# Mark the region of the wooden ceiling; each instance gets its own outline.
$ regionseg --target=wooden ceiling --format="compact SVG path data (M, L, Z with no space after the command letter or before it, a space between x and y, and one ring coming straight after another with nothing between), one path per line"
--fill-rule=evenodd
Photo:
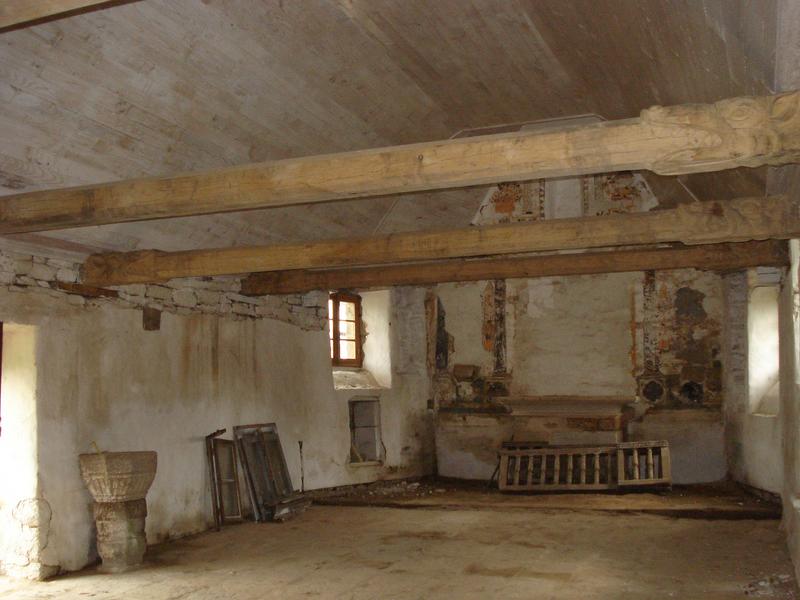
M182 172L258 161L447 138L460 130L589 113L611 119L630 117L649 105L715 101L727 97L768 92L773 85L776 15L774 0L360 0L143 0L0 33L0 194ZM154 248L169 250L290 242L468 225L485 190L476 188L236 213L87 228L15 237L16 242L43 244L65 252ZM690 190L703 199L764 193L762 169L683 177Z

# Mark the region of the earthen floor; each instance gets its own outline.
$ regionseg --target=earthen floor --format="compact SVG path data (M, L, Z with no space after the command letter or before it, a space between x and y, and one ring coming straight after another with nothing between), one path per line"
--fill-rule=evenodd
M59 598L235 600L321 598L417 598L636 599L685 598L710 600L748 597L795 598L793 570L777 520L713 520L595 511L437 509L415 510L381 507L313 506L296 520L283 524L248 523L149 548L145 567L123 575L102 575L91 569L42 583L17 582L0 578L0 596L6 600Z

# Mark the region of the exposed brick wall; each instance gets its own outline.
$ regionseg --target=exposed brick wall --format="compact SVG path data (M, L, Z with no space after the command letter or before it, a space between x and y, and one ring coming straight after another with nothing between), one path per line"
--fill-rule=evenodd
M161 285L139 284L115 287L116 297L94 297L74 289L61 289L61 285L79 283L79 264L48 258L0 251L0 285L13 292L45 294L62 299L74 305L90 305L100 303L109 303L129 308L151 308L177 314L205 313L234 319L257 318L270 318L294 324L305 330L321 330L327 325L327 294L323 292L310 292L304 295L270 296L249 297L240 294L241 282L238 278L199 278L174 280Z

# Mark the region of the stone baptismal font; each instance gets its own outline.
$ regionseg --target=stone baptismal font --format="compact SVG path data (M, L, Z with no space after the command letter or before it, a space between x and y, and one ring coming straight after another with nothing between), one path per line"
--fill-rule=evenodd
M155 477L157 465L157 453L153 451L134 452L101 452L79 455L81 475L94 500L93 511L97 529L97 549L102 560L101 571L109 573L118 573L135 568L142 563L146 547L145 524L147 510L145 497Z

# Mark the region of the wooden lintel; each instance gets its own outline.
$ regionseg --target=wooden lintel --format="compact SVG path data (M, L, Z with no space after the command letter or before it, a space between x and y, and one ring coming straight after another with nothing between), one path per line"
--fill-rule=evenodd
M102 286L165 281L174 278L302 269L346 267L562 250L660 244L678 242L691 245L771 239L786 239L800 236L800 200L784 196L739 199L723 202L702 202L687 204L669 210L542 221L430 232L398 234L379 237L325 241L303 244L215 249L167 253L149 250L129 253L93 254L84 264L82 274L84 283Z
M70 15L86 10L99 8L122 3L118 0L3 0L0 4L0 30L41 21L41 20Z
M728 271L760 266L785 266L789 265L788 244L782 240L749 242L594 252L530 256L517 258L469 259L453 259L434 262L324 270L295 270L254 273L242 281L242 295L267 295L301 293L313 290L364 289L401 285L425 285L448 282L478 281L483 280L611 273L650 270L667 270L687 268L715 271Z
M523 131L260 163L168 177L141 179L64 189L15 194L0 198L0 234L17 233L162 218L215 213L505 182L630 170L649 170L662 175L669 175L800 162L800 91L781 95L727 100L713 104L655 107L642 111L638 118L542 131Z
M57 282L54 284L57 289L73 294L75 294L90 298L98 298L102 297L115 298L119 297L119 292L115 290L92 286L79 283L61 282Z

